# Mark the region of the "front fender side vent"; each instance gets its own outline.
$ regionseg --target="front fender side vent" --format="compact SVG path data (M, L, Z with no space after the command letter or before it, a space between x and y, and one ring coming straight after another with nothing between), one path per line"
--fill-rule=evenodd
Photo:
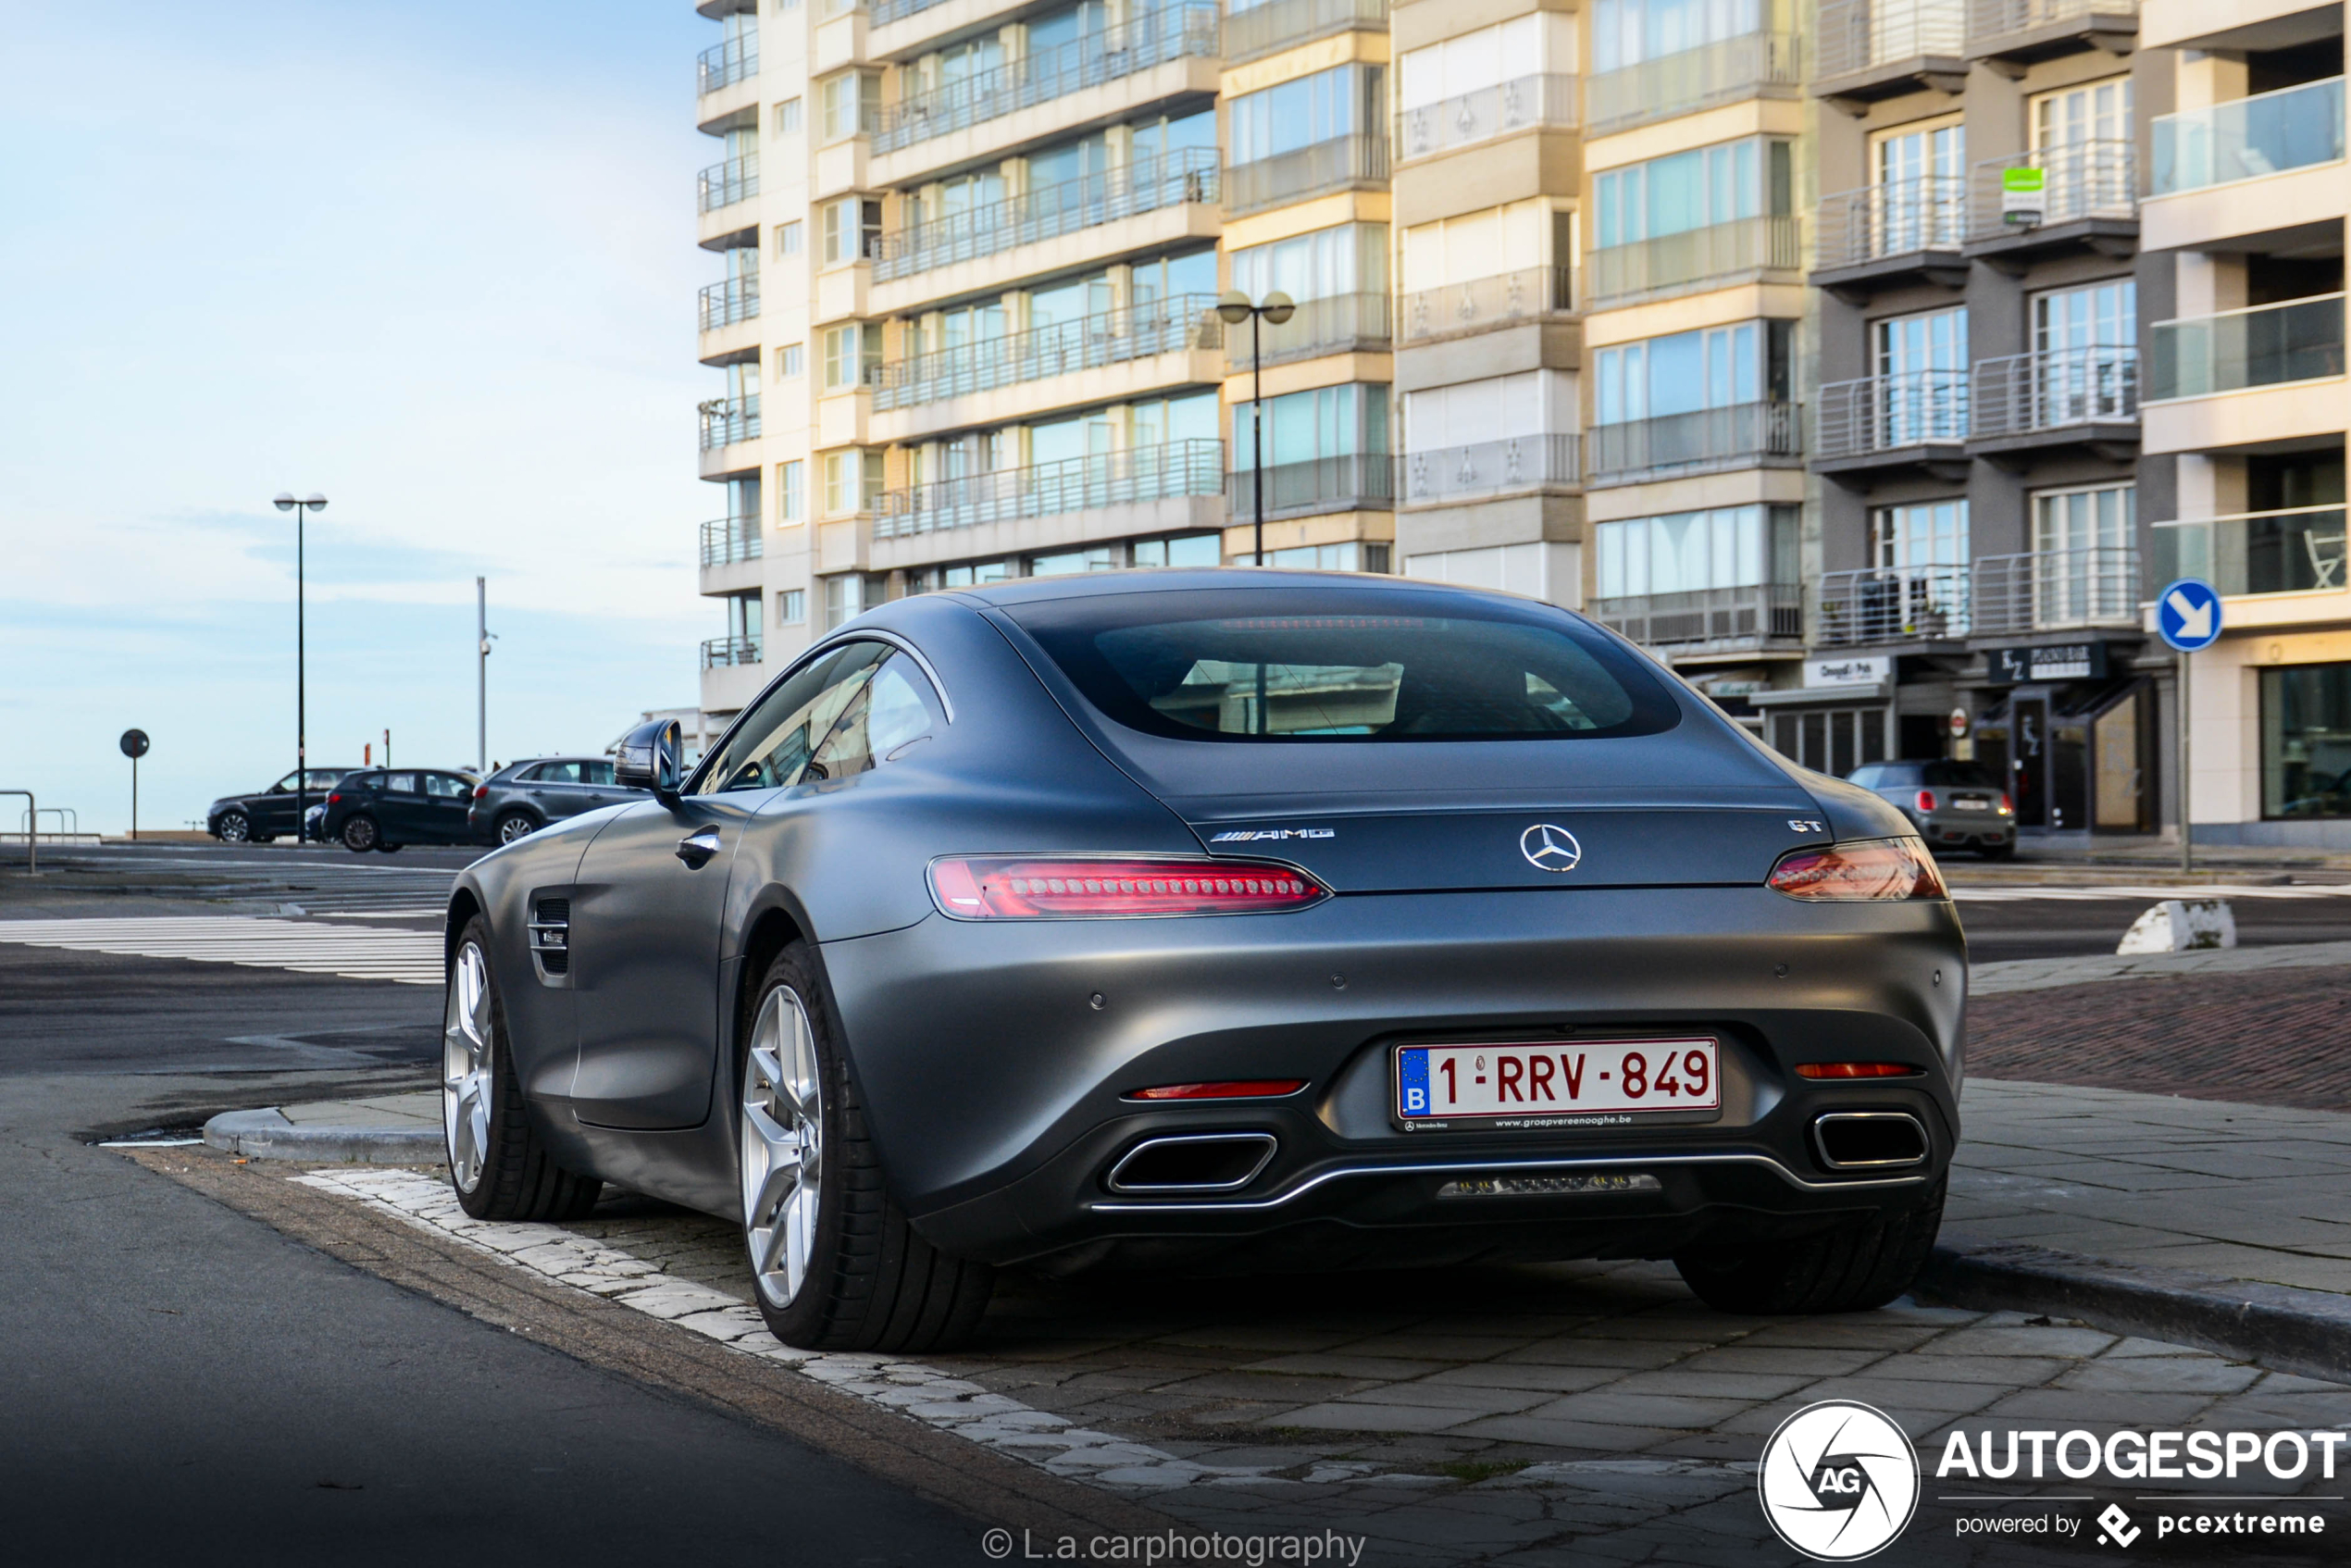
M568 952L569 902L568 898L540 898L534 902L529 927L530 946L542 974L552 977L568 976Z

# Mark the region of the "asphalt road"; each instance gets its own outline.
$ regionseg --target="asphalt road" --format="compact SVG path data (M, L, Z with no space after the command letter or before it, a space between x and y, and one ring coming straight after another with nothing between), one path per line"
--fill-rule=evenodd
M1972 963L2110 953L2150 901L2144 897L1985 902L1961 898L1959 908ZM2351 896L2300 900L2241 898L2231 901L2241 946L2351 940Z

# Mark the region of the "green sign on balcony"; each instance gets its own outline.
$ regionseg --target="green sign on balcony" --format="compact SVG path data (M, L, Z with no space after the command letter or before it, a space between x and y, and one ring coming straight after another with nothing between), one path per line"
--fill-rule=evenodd
M2003 170L2003 191L2011 193L2039 193L2046 188L2046 171L2038 168L2018 167Z
M2003 220L2009 227L2029 227L2040 225L2044 218L2045 207L2046 170L2036 167L2014 167L2002 170Z

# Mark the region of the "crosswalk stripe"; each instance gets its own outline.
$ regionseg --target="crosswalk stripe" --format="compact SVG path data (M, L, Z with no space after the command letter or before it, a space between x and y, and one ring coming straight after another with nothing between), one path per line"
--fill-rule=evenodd
M2080 902L2108 900L2137 900L2156 902L2171 899L2283 900L2298 901L2351 897L2351 884L2270 886L2214 885L2189 887L2153 885L2128 885L2081 887L1954 887L1953 897L1963 902Z
M70 951L218 963L407 984L439 986L443 980L443 941L439 932L344 925L324 926L251 916L187 916L0 921L0 941Z

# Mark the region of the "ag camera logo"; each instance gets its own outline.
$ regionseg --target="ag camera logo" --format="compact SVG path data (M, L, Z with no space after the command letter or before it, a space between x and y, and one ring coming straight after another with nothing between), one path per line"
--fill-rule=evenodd
M1847 1400L1825 1400L1804 1407L1782 1423L1767 1441L1759 1475L1759 1495L1767 1522L1785 1543L1808 1558L1824 1562L1850 1562L1872 1556L1899 1537L1914 1514L1921 1490L1920 1470L1911 1442L1897 1423L1873 1407Z

